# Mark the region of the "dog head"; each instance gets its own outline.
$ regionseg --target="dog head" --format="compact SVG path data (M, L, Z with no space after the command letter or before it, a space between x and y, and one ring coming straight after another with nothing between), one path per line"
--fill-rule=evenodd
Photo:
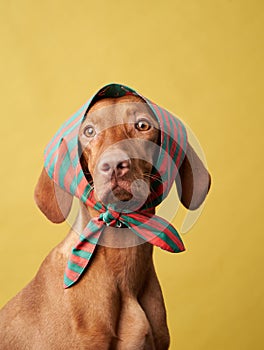
M87 179L94 187L96 199L103 202L105 205L109 204L126 202L142 204L148 197L150 190L150 183L152 167L157 156L157 150L155 146L158 144L160 136L158 123L147 104L138 96L129 95L117 98L108 98L100 100L93 105L89 110L81 126L79 133L79 145L81 154L80 159L84 173Z
M105 205L118 203L125 206L129 203L129 209L138 209L146 202L151 195L153 182L162 182L162 176L154 169L164 142L157 117L146 101L138 95L129 94L119 97L108 96L98 99L93 99L85 113L78 131L79 157L82 170L95 195L97 201L101 201ZM187 143L183 158L175 175L175 181L181 201L186 208L193 210L199 207L205 198L210 186L210 176L203 164L191 146ZM43 170L35 190L35 197L37 204L44 214L53 222L63 222L70 211L72 196L66 192L48 176L45 170ZM163 169L163 173L168 173L169 169Z

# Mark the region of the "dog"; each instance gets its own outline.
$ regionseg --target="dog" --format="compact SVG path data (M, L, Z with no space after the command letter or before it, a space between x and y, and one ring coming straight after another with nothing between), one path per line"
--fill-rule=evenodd
M0 311L0 350L26 350L69 349L165 350L169 348L170 338L166 318L166 311L160 285L157 278L152 259L153 244L132 233L130 229L121 223L120 227L104 225L104 229L92 259L79 281L71 288L61 288L65 269L70 256L71 249L79 243L79 235L75 232L83 232L89 222L98 215L98 210L80 200L80 209L76 220L67 237L47 256L33 280ZM78 149L80 153L80 163L86 179L93 190L96 202L100 201L106 205L129 205L138 209L151 193L152 168L157 156L156 146L160 147L161 137L158 123L153 112L143 98L134 94L126 94L120 97L104 97L93 101L83 119L78 134ZM210 175L192 147L187 142L186 151L175 181L178 187L181 182L180 200L189 209L197 209L204 200L210 186ZM63 222L70 212L73 197L52 180L44 168L35 189L35 201L42 212L54 223ZM148 208L148 215L154 215L155 209ZM136 186L131 186L136 180Z

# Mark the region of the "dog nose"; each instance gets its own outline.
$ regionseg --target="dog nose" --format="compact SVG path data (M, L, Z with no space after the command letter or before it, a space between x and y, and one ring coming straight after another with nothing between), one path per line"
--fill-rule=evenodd
M128 156L128 155L123 152L110 152L106 154L105 153L99 164L98 169L102 175L110 176L114 173L115 173L117 177L122 177L130 171L131 166L131 162Z

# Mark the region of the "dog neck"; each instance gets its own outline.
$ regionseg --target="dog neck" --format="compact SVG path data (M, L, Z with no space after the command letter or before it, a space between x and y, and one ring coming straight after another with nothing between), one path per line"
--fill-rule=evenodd
M97 269L102 269L108 271L118 280L120 290L125 293L139 293L140 288L143 286L145 278L147 278L148 273L154 269L152 257L153 249L153 245L144 241L129 229L123 228L118 228L105 226L103 233L97 247L92 264L97 266ZM63 248L68 257L73 244L74 246L78 240L78 235L82 233L84 229L92 218L98 216L98 212L91 208L88 208L80 201L80 208L78 217L69 236L69 240L64 241ZM84 279L89 278L89 268L87 276L85 275Z

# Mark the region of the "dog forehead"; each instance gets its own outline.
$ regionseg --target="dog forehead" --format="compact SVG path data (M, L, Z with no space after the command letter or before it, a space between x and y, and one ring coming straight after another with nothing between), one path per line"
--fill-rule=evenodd
M85 119L89 122L104 124L111 123L111 124L127 122L131 120L131 116L135 116L138 114L142 114L146 116L150 116L153 120L156 127L158 127L158 123L155 117L147 104L141 97L132 95L125 96L114 98L105 98L95 102L89 109Z

